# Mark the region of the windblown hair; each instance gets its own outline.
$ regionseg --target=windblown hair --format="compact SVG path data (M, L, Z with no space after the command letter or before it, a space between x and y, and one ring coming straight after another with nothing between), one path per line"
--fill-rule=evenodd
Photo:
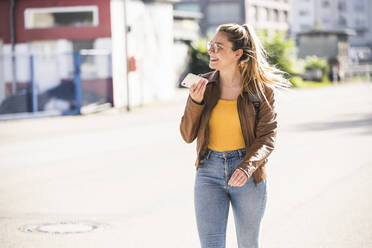
M267 102L264 92L264 84L269 85L267 86L284 89L292 87L292 84L285 77L286 72L283 71L268 63L266 59L267 54L256 34L252 26L248 24L241 25L232 23L218 25L217 32L223 32L227 35L228 39L233 45L233 50L243 49L243 53L239 60L239 69L242 76L242 94L244 90L251 94L257 95L260 100L262 100L262 96Z

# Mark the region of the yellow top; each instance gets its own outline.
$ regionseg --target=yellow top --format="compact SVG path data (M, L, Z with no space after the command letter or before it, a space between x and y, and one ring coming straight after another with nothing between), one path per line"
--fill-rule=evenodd
M212 111L211 116L209 122L209 141L208 148L220 152L234 150L244 148L245 144L241 128L240 121L237 109L237 100L227 100L219 99L216 105Z

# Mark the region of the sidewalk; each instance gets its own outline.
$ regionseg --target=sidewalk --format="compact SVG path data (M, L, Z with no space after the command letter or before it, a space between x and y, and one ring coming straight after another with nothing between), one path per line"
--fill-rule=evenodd
M36 247L41 248L86 248L113 247L144 248L150 247L175 248L200 247L196 227L193 204L195 142L187 145L182 139L179 132L179 122L184 110L188 92L180 89L172 100L165 102L158 102L130 112L118 112L114 109L84 116L67 116L0 122L0 248ZM372 84L360 84L356 83L337 87L296 91L290 94L279 94L277 98L279 127L276 149L270 156L268 167L268 203L263 222L261 235L262 247L273 248L303 248L326 247L349 248L372 247L372 200L367 196L372 195L372 177L370 147L372 140ZM227 231L227 248L237 247L232 210L230 209ZM99 228L84 233L58 234L52 231L68 231L88 229L89 224L97 224ZM31 228L40 225L39 232L24 232ZM67 227L57 224L75 222ZM49 223L58 223L53 226L44 226Z

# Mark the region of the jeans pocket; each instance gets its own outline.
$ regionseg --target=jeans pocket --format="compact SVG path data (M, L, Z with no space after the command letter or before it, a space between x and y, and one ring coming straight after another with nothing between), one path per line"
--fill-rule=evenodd
M212 157L208 157L207 155L204 155L199 161L199 168L205 168L209 162L211 158Z
M204 167L205 162L205 158L203 158L199 160L198 170L199 169L201 168Z

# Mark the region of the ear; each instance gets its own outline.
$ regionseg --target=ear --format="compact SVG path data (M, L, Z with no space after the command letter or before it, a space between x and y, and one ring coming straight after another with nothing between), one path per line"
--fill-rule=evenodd
M238 62L239 60L243 54L243 49L239 48L241 49L237 49L235 52L235 58Z

